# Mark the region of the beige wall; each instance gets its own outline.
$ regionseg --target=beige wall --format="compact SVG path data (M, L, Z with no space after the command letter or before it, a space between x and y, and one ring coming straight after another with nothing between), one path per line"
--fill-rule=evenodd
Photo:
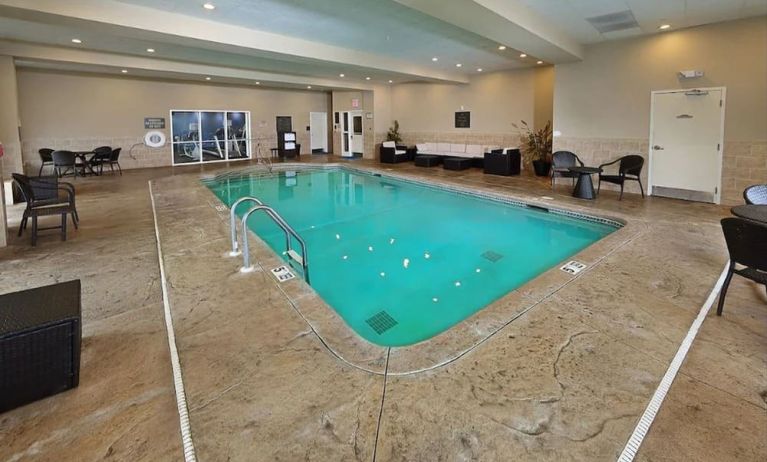
M554 85L555 75L553 66L547 66L540 68L536 68L534 76L534 114L533 123L535 128L541 128L545 126L547 122L553 121L553 107Z
M586 48L583 62L557 65L555 70L554 111L555 130L561 132L561 137L555 139L555 149L572 149L587 162L596 163L628 153L638 153L647 157L649 140L650 92L656 90L724 86L727 90L723 176L723 203L739 203L741 190L750 184L767 181L767 16L656 34L647 37L603 43ZM684 81L677 78L677 70L700 69L706 73L703 78Z
M40 147L86 149L104 144L124 147L121 162L124 168L149 167L171 164L170 146L155 150L138 145L129 153L131 145L141 143L146 132L143 127L143 117L165 117L168 137L170 128L169 109L250 110L253 136L263 138L267 148L276 146L275 116L293 116L293 125L304 153L310 152L309 134L305 129L309 124L309 111L330 112L328 94L323 92L291 91L197 83L148 80L131 78L48 72L31 70L19 70L17 74L22 128L22 144L25 167L35 172L39 165L37 151Z

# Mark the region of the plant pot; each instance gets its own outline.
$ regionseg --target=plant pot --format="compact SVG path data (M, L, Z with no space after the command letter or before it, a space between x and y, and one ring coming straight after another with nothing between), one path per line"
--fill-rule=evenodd
M534 170L536 176L548 176L551 167L551 163L543 160L535 160L532 162Z

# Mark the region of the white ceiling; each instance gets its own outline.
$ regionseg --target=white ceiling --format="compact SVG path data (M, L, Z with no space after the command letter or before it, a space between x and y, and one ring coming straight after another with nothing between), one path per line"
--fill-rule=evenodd
M6 40L5 53L14 53L20 66L100 72L116 72L132 63L131 75L155 77L167 71L167 78L179 78L186 72L189 79L204 79L201 71L230 83L246 83L249 79L316 88L363 88L388 82L427 81L464 82L481 67L486 72L536 66L539 57L549 64L580 59L583 45L635 35L659 33L658 25L669 22L674 29L739 18L767 14L767 0L209 0L217 6L212 12L201 7L204 0L0 0L0 40ZM630 10L639 24L637 28L600 34L586 18ZM52 45L51 52L42 52L26 44ZM83 44L72 44L71 38L80 38ZM526 51L530 56L522 60L519 51ZM154 48L157 52L148 55L146 48ZM109 55L109 65L99 60ZM507 50L498 50L499 44L507 45ZM187 63L187 72L179 65ZM17 51L33 49L27 54Z
M557 26L581 44L588 44L627 37L649 34L659 33L658 27L663 24L671 24L671 30L767 14L767 0L520 0L529 8ZM600 34L585 18L620 12L630 10L639 24L638 28L604 34Z

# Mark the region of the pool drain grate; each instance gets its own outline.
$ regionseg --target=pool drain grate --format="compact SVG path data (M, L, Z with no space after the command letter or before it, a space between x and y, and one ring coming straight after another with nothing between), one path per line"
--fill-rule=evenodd
M494 263L498 261L504 257L500 254L496 252L492 251L489 250L480 255L482 256L482 257Z
M385 311L381 311L366 320L366 323L379 335L390 329L399 323Z

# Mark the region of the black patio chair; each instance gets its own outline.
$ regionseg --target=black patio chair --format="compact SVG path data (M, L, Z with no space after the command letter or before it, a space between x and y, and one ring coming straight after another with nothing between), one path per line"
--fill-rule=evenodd
M78 175L78 169L85 168L82 164L77 162L78 159L76 153L69 151L59 150L52 153L55 171L57 176L60 177L72 172L76 179ZM82 177L82 172L79 173Z
M119 157L121 152L121 148L117 148L112 150L108 160L102 163L101 167L103 170L103 165L109 165L111 172L114 173L114 166L116 165L118 168L119 174L122 175L121 168L119 162ZM299 146L301 145L296 145Z
M569 167L579 166L583 167L584 163L580 160L576 154L568 151L557 151L552 156L552 165L550 174L551 178L551 187L554 189L556 177L571 178L574 186L575 181L579 174L569 170Z
M42 176L43 168L47 165L53 165L53 160L52 155L53 149L43 148L38 151L41 161L41 165L39 171L38 176Z
M627 155L613 161L600 165L599 168L602 169L607 166L619 163L618 174L612 175L601 173L599 175L598 193L601 188L601 182L603 181L614 184L620 185L621 189L619 200L622 200L624 189L624 185L625 181L638 181L643 199L645 196L641 179L641 173L644 162L644 157L637 155Z
M61 229L61 240L66 241L67 215L71 214L73 223L77 230L79 222L79 217L76 210L74 186L68 183L58 182L58 177L50 177L32 178L19 174L12 174L14 183L20 191L26 203L19 229L18 236L22 235L23 230L27 228L28 220L32 218L32 227L31 244L35 247L39 230ZM61 215L61 226L41 228L38 227L38 216Z
M111 161L112 149L110 146L100 146L93 150L94 154L88 162L91 167L94 171L98 168L99 170L99 175L103 173L103 166L106 162L107 165Z
M755 205L767 205L767 184L757 184L749 187L745 189L743 194L746 204Z
M721 316L727 291L734 273L763 285L767 288L767 226L760 223L735 217L731 217L720 220L730 256L730 263L727 275L721 290L717 311L717 315ZM744 266L744 268L736 269L736 264Z

